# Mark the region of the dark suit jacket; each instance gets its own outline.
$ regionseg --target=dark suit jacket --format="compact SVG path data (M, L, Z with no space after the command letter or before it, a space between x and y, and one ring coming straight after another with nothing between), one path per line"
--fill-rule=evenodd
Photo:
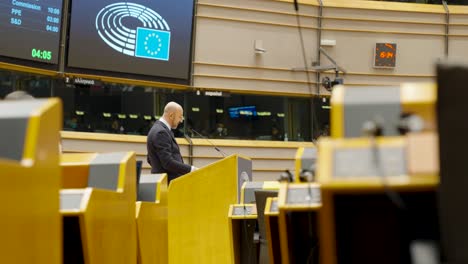
M147 137L147 148L148 154L147 159L152 168L150 173L168 173L168 182L191 171L191 166L184 163L177 143L171 130L162 122L158 120L154 124L150 130Z

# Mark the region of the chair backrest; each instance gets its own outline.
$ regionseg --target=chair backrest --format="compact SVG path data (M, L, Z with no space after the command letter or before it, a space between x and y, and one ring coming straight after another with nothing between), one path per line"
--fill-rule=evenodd
M115 153L103 153L97 154L95 158L90 162L89 168L88 187L91 187L103 189L107 189L116 191L118 187L119 177L123 177L126 175L120 175L120 162L129 154L126 152L117 152Z
M259 230L261 239L266 239L266 233L264 217L264 212L267 198L270 197L277 197L278 195L278 191L272 190L256 190L255 193L255 197L257 209L257 217Z
M245 182L242 187L242 189L243 195L240 196L244 198L242 200L241 198L241 203L247 204L248 203L255 203L255 191L263 189L263 187L264 183L259 181L257 182Z
M26 100L24 101L5 101L0 103L0 130L2 135L0 138L0 157L2 158L20 161L23 157L23 153L26 142L26 135L29 119L33 112L38 109L43 105L47 103L47 100Z
M377 123L381 126L383 135L388 136L394 136L398 135L397 125L400 118L401 111L401 98L399 86L391 87L350 87L338 86L334 88L333 95L331 116L332 127L331 136L335 138L346 137L363 137L363 124L369 121L373 121Z
M142 165L143 162L140 160L138 161L136 161L136 196L138 196L139 189L139 185L141 173Z
M154 202L157 200L157 195L158 183L159 183L161 179L166 174L144 174L140 176L138 192L137 197L137 201L141 201Z
M260 235L260 246L259 263L263 264L264 263L270 263L269 258L267 244L268 246L269 241L267 241L266 228L264 210L265 212L266 201L268 197L278 197L278 191L270 190L255 190L255 198L257 209L257 219L258 227Z

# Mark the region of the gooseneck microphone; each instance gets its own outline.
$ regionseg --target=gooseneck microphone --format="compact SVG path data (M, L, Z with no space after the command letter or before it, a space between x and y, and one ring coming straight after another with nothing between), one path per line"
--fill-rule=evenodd
M204 139L213 146L215 150L219 152L224 158L225 156L226 158L227 154L219 148L210 140L206 137L204 136L200 133L192 128L190 128L189 131L191 131L198 135L199 136Z

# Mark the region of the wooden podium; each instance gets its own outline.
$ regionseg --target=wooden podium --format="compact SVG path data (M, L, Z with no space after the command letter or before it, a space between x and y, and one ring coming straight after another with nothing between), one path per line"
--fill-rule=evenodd
M238 203L240 199L240 192L243 182L252 180L252 163L250 159L241 157L237 155L232 155L207 166L171 181L168 194L168 234L169 264L182 263L208 263L233 263L234 259L230 234L228 215L229 205Z

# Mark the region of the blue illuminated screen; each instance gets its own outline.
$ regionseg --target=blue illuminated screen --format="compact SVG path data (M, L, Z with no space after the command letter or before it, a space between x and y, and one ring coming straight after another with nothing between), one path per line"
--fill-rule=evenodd
M256 106L242 106L238 107L232 107L228 108L228 110L230 118L234 118L232 119L243 117L253 117L257 116L257 113Z

